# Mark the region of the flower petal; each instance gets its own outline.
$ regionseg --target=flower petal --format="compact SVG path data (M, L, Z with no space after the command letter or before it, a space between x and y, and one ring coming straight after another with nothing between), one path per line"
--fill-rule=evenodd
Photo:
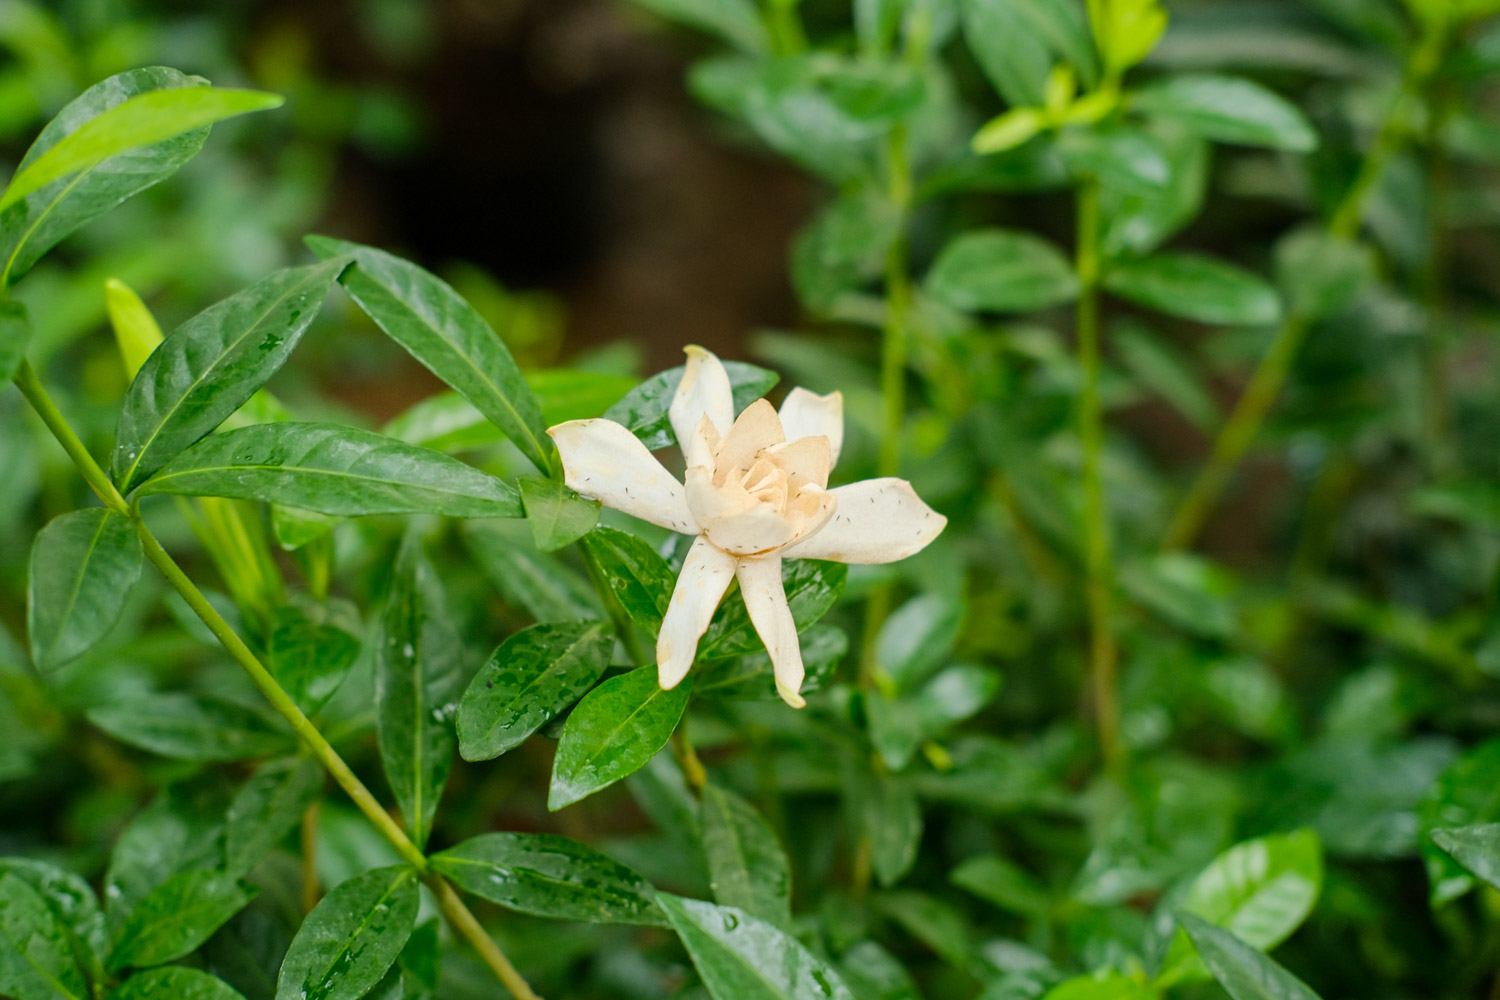
M903 559L925 548L944 529L946 518L934 511L920 499L906 480L895 478L864 480L831 490L838 502L836 514L821 530L788 546L781 554L785 558L813 558L860 564L884 563Z
M789 439L782 444L774 446L768 450L786 469L790 476L799 476L814 483L821 488L826 488L832 464L831 442L826 436L819 434Z
M712 353L694 344L684 348L688 357L683 377L669 407L669 418L688 465L712 465L710 452L704 452L702 440L698 432L700 422L706 415L720 436L727 435L734 421L734 408L731 384L727 373L719 359Z
M759 399L746 408L735 421L717 450L713 467L717 473L723 473L734 468L749 469L757 454L763 449L784 443L786 438L775 408L766 399Z
M803 708L806 703L799 691L806 674L795 624L784 589L782 578L782 559L777 554L763 558L739 560L736 572L749 615L771 658L778 694L793 708Z
M604 419L573 420L548 429L558 449L563 463L566 485L577 492L638 518L681 533L698 534L699 527L687 505L683 487L656 459L633 433L620 424Z
M689 550L658 635L657 656L660 686L664 689L674 688L687 673L695 658L697 646L735 572L735 558L717 548L700 534Z
M831 453L830 464L836 464L841 450L843 435L843 402L841 392L836 391L826 395L819 395L798 386L789 392L782 404L779 414L787 440L792 441L805 437L821 435L828 438Z

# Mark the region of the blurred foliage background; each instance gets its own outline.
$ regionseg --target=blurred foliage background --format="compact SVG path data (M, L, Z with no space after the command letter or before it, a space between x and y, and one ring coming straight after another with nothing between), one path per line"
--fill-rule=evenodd
M1397 97L1424 40L1422 5L1369 0L1182 0L1131 84L1208 72L1249 76L1302 110L1319 142L1217 145L1153 119L1147 161L1091 160L1091 170L1168 170L1166 190L1105 192L1105 253L1129 261L1161 248L1211 254L1263 278L1210 292L1250 302L1213 311L1123 286L1103 306L1102 475L1114 539L1121 769L1102 764L1088 672L1081 383L1066 301L967 301L964 277L935 278L955 238L983 229L1022 230L1072 248L1078 159L1047 136L981 156L968 145L977 128L1024 103L995 91L992 53L969 37L957 5L805 0L797 9L804 34L829 58L886 57L909 9L930 13L925 88L909 106L884 91L842 93L860 166L811 143L845 119L779 120L777 83L743 66L687 0L365 0L219 3L0 0L0 162L17 163L39 128L81 89L116 71L155 63L288 96L284 109L220 125L197 161L62 244L16 290L36 325L31 353L96 454L107 454L126 377L108 329L104 280L130 284L167 327L304 253L301 236L323 231L404 254L445 277L491 322L524 367L640 376L677 363L686 342L783 372L783 384L845 392L850 430L843 479L891 471L881 337L893 284L911 284L898 467L952 523L938 545L896 572L856 570L830 622L848 637L825 696L801 716L773 702L694 702L691 723L708 768L760 807L792 859L795 929L858 976L861 998L1037 997L1072 975L1149 967L1171 947L1173 914L1212 859L1242 839L1312 828L1322 849L1318 906L1276 956L1327 998L1493 997L1500 958L1500 898L1436 848L1432 829L1500 821L1500 593L1500 389L1496 361L1500 26L1460 17L1409 103ZM237 691L244 685L155 578L146 577L105 645L43 680L24 652L26 563L34 532L85 496L73 470L9 391L0 400L0 855L42 858L102 884L125 850L186 853L246 767L170 759L125 745L87 720L91 709L154 690ZM674 892L709 892L681 775L666 756L606 795L553 815L544 808L552 741L541 738L498 765L457 765L435 835L438 847L488 829L555 830L603 848ZM298 415L417 430L410 408L442 387L338 295L273 388ZM486 915L543 995L574 998L702 996L681 952L663 933ZM1161 547L1183 496L1274 335L1255 305L1270 284L1306 328L1256 444L1191 544ZM431 530L445 588L475 659L544 609L526 598L506 527ZM277 552L281 572L357 640L384 596L399 523L340 524L324 556ZM283 850L260 875L264 895L206 948L207 964L252 999L272 994L234 956L275 956L297 925L297 863ZM316 831L318 876L329 887L390 857L353 809L330 797ZM327 711L336 742L363 772L377 772L365 656ZM909 122L914 198L891 230L879 142ZM494 995L470 961L450 956L441 997ZM520 467L503 444L437 443L499 473ZM202 556L198 576L251 616L256 597ZM1319 235L1363 183L1350 247ZM856 682L862 650L897 676L884 687ZM191 548L190 523L163 507L161 536ZM892 282L887 248L898 243L911 276ZM1214 997L1219 986L1194 980L1173 995Z

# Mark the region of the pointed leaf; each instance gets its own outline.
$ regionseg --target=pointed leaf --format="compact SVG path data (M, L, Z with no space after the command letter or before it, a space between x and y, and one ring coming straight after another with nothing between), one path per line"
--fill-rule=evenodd
M299 823L308 807L317 800L324 786L324 774L320 766L308 757L272 762L260 768L241 788L229 808L226 819L225 872L234 877L242 877L253 868Z
M1247 79L1209 74L1175 74L1133 93L1129 98L1131 110L1176 121L1197 135L1220 142L1304 152L1312 151L1318 144L1317 131L1296 106L1279 95Z
M1250 946L1230 932L1190 914L1182 914L1179 919L1201 958L1215 978L1233 1000L1319 1000L1318 996L1304 983L1260 951Z
M1431 785L1418 807L1419 847L1428 874L1430 899L1434 905L1441 905L1466 893L1473 885L1473 880L1459 863L1432 843L1431 831L1440 828L1500 821L1500 739L1491 739L1472 748L1450 764Z
M418 537L412 533L402 545L382 623L376 663L376 704L378 737L384 769L414 841L421 848L430 832L432 819L452 765L456 740L451 726L463 678L463 644L447 610L447 604L435 571L424 555Z
M556 551L576 541L592 530L598 521L601 505L599 501L581 496L564 485L553 480L528 475L519 477L518 484L527 519L538 549L544 552Z
M653 898L655 890L644 878L625 866L575 840L552 834L492 833L476 837L431 857L432 867L466 891L511 909L554 919L598 923L665 925L665 920Z
M417 265L377 249L321 236L309 236L305 242L324 259L351 255L356 263L340 280L348 293L381 329L500 428L539 470L551 471L555 455L537 402L505 344L478 312L445 282Z
M167 693L137 693L90 709L87 714L89 721L122 742L171 758L193 761L228 761L272 755L291 749L294 739L290 732L271 728L263 717L236 703L177 692Z
M35 889L15 874L0 875L0 995L12 996L19 1000L86 1000L91 995L70 950L66 928Z
M668 692L658 686L656 666L644 666L608 680L589 693L567 718L557 750L548 802L548 810L558 810L622 779L645 765L668 741L686 707L691 692L691 677Z
M218 496L267 501L342 516L409 513L429 513L460 517L516 517L522 514L518 496L511 486L450 457L369 432L331 424L290 422L254 425L211 436L177 457L138 490L139 495L165 494Z
M610 588L632 621L655 639L676 583L676 575L666 561L646 542L625 532L598 526L585 537L583 544L597 562Z
M419 903L415 872L408 867L401 866L374 869L338 885L309 913L293 940L281 967L275 1000L358 1000L377 984L394 963L413 931Z
M190 445L204 437L237 410L280 368L319 310L329 288L346 262L336 261L279 271L190 319L169 334L146 361L130 386L121 412L111 473L123 492L129 492Z
M1162 253L1144 259L1121 261L1111 265L1104 278L1104 284L1111 291L1138 304L1172 315L1213 324L1270 325L1281 317L1281 301L1274 288L1258 276L1222 261L1196 254Z
M131 967L145 967L164 964L194 951L225 923L253 900L257 890L220 871L190 871L174 876L152 891L135 906L117 935L107 966L114 972Z
M933 297L957 309L969 311L1027 312L1067 303L1078 295L1079 284L1070 262L1054 245L1034 235L1017 231L991 229L965 232L951 241L940 254L926 278L926 289Z
M1471 872L1493 886L1500 887L1500 823L1485 823L1459 827L1434 829L1431 834L1433 841Z
M837 974L790 935L740 910L662 893L656 898L687 949L710 994L717 1000L856 1000Z
M28 627L32 658L40 670L50 670L83 654L113 629L138 578L145 555L131 519L100 507L69 512L53 520L38 534L31 553L28 599Z
M598 620L535 625L520 631L500 645L474 677L458 706L457 727L461 753L466 760L489 760L512 749L583 696L606 670L615 642L609 625Z
M701 803L703 846L709 865L714 897L720 905L736 907L782 929L790 925L791 868L782 846L768 824L750 804L734 793L714 785L704 788Z

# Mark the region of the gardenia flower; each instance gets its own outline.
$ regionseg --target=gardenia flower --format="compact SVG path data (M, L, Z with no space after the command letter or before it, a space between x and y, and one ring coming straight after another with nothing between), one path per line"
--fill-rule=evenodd
M842 396L838 391L822 397L798 387L788 395L779 412L765 399L755 401L735 419L730 381L720 359L700 347L689 346L686 369L668 414L686 461L685 484L677 481L626 426L604 419L572 420L549 429L560 453L569 488L643 520L696 538L688 552L656 641L660 687L675 688L692 666L699 642L731 580L737 577L749 615L771 657L778 694L794 708L806 705L799 692L805 673L797 632L781 579L784 559L811 558L858 564L888 563L918 553L940 533L947 521L919 499L906 479L872 479L829 490L826 485L843 439Z

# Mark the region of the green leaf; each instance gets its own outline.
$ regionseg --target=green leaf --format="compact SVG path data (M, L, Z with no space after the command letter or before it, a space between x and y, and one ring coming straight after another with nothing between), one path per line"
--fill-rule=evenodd
M202 312L172 331L144 363L128 390L120 416L112 462L112 475L122 491L129 492L186 448L203 438L243 405L280 368L318 312L331 285L348 262L336 261L279 271Z
M701 802L702 842L709 866L714 899L721 905L737 908L784 930L790 925L791 871L787 857L774 832L756 810L737 794L710 784L703 790Z
M732 45L749 54L764 54L770 50L770 40L759 12L751 0L633 0L640 6L650 10L664 18L713 33Z
M528 475L519 477L518 484L523 505L538 549L544 552L553 552L565 547L587 534L598 522L601 505L599 501L581 496L564 485L553 480Z
M448 613L447 603L435 570L423 554L419 537L409 533L398 555L376 654L376 705L378 738L384 770L415 843L423 847L452 765L456 741L451 724L464 675L462 640Z
M762 651L735 658L719 660L694 666L694 690L696 695L729 699L764 700L779 699L774 683L774 668L768 653ZM801 689L804 695L824 688L832 679L838 664L849 651L849 638L843 630L827 624L816 624L809 627L798 637L807 674Z
M82 123L41 155L24 161L0 197L0 212L47 185L82 171L91 171L105 161L141 147L154 145L234 116L281 106L282 97L264 92L201 87L153 90L133 96Z
M539 470L551 471L555 455L537 402L504 342L472 306L449 285L415 264L373 248L320 236L308 236L305 242L322 258L352 255L356 265L340 278L345 289L381 329L500 428Z
M1110 331L1109 339L1125 368L1142 389L1160 396L1201 431L1210 432L1217 426L1221 418L1218 405L1189 358L1184 356L1177 346L1135 324L1122 324Z
M886 620L876 637L875 660L879 674L891 684L895 691L910 691L933 673L952 652L963 627L964 605L960 599L943 594L925 594L909 599Z
M889 249L901 232L900 214L888 198L873 186L864 186L833 201L821 211L796 239L791 256L791 277L800 298L808 308L821 313L829 313L842 295L856 290L881 273Z
M1100 191L1100 210L1102 218L1101 248L1106 258L1143 255L1154 251L1201 213L1210 173L1211 160L1209 143L1180 128L1156 128L1150 134L1168 169L1168 180L1163 186L1153 189L1124 188L1112 183L1102 184Z
M1321 226L1307 226L1294 231L1277 242L1275 249L1275 264L1278 284L1285 292L1289 307L1296 314L1312 319L1318 319L1337 313L1346 307L1377 278L1377 264L1373 248L1358 241L1334 235Z
M1184 914L1178 919L1208 969L1233 1000L1320 1000L1316 993L1289 972L1260 951L1244 942L1230 932L1190 914Z
M324 772L316 762L307 757L272 762L263 766L242 786L229 807L226 819L225 872L232 877L241 877L249 873L301 820L308 807L317 800L324 787Z
M1500 887L1500 823L1483 823L1460 827L1436 829L1430 832L1434 842L1466 868L1492 886Z
M0 386L13 379L26 355L31 335L31 326L24 304L12 301L0 302Z
M666 448L677 442L669 420L669 407L686 369L683 365L659 373L643 381L604 413L605 418L626 426L652 451ZM774 387L780 379L777 373L744 362L724 361L724 366L731 382L735 413L739 412Z
M1024 232L990 229L964 233L945 246L925 279L927 293L954 308L969 311L1026 312L1063 304L1076 298L1080 286L1069 260L1049 242Z
M50 248L84 224L137 193L168 177L199 152L208 132L205 127L110 157L79 176L56 180L8 205L0 214L0 288L14 283ZM18 174L28 169L91 122L133 98L146 93L204 86L207 81L162 66L123 72L95 84L61 110L42 131L18 166Z
M687 949L711 996L718 1000L856 1000L834 971L787 933L740 910L662 893L656 897Z
M461 753L466 760L487 760L511 750L582 697L606 670L615 642L609 625L598 620L535 625L519 631L500 645L474 677L458 706L457 729Z
M1457 898L1472 889L1473 880L1456 861L1432 842L1431 832L1437 829L1500 821L1500 739L1491 739L1471 749L1447 767L1429 789L1418 807L1419 847L1428 875L1431 903L1436 906Z
M939 736L955 724L976 714L995 697L1001 686L1001 676L993 669L971 664L960 664L945 669L915 693L890 697L879 691L871 691L865 697L865 709L872 743L889 769L896 772L904 769L921 746Z
M1045 916L1052 909L1052 902L1045 889L1034 876L1011 861L998 855L981 855L966 859L950 872L950 881L955 885L1007 911L1028 916Z
M291 943L281 967L275 1000L357 1000L368 992L393 965L413 931L419 903L415 871L402 865L371 870L339 884L309 913Z
M871 846L872 867L881 886L888 887L899 881L915 863L924 827L924 819L917 797L908 782L873 773L866 775L859 789L860 821Z
M100 960L110 950L109 934L104 915L92 887L82 877L37 860L14 858L0 858L0 876L11 875L30 885L40 896L66 931L69 944L78 963L88 979L101 981L106 977Z
M121 741L166 757L198 762L227 761L273 755L290 749L292 734L271 729L263 717L235 703L176 693L137 693L90 709L87 714L89 721Z
M1289 834L1267 836L1238 844L1219 856L1194 881L1180 909L1225 929L1250 946L1264 950L1276 946L1296 929L1310 912L1322 888L1323 870L1321 846L1315 833L1305 829ZM1163 986L1204 976L1185 932L1179 930L1169 949L1156 982Z
M314 605L308 607L290 605L276 609L273 614L270 634L266 641L267 665L278 682L293 698L304 713L315 714L340 687L359 655L361 645L359 639L345 627L335 624L326 608Z
M389 422L381 432L409 443L450 453L488 447L506 439L500 430L459 394L448 392L423 400ZM525 378L540 406L544 422L549 426L570 420L597 417L637 385L637 380L629 376L598 372L554 369L526 373Z
M1082 179L1095 178L1105 187L1126 194L1148 196L1165 192L1173 180L1172 165L1160 139L1150 132L1126 127L1067 129L1058 136L1055 146L1058 155L1076 177Z
M86 1000L90 995L83 975L71 954L67 929L37 890L15 873L0 874L0 993L21 1000Z
M27 619L32 659L45 672L80 656L108 634L115 625L138 578L145 555L131 519L121 514L101 508L87 508L58 516L39 532L31 551Z
M1045 994L1042 1000L1156 1000L1160 995L1145 983L1112 970L1106 970L1095 974L1076 977L1059 984Z
M595 688L578 705L565 722L555 759L547 807L553 812L598 791L640 769L665 746L685 709L691 692L691 676L669 692L658 687L656 666L644 666L613 678Z
M1196 254L1178 253L1160 253L1143 259L1119 261L1111 265L1105 274L1104 283L1109 290L1140 305L1172 315L1211 324L1270 325L1281 317L1281 303L1275 289L1258 276L1222 261Z
M854 945L842 955L839 968L846 983L850 985L856 995L867 1000L921 1000L921 995L910 974L892 954L875 942L866 940Z
M222 980L196 969L173 966L147 970L133 976L118 989L109 995L108 1000L244 1000L243 995Z
M469 521L462 524L462 533L468 549L488 578L511 605L527 611L537 621L550 622L597 618L604 613L591 586L583 576L555 557L535 551L528 530L515 522Z
M164 964L194 951L255 897L257 890L225 873L216 871L190 871L174 876L152 891L136 905L116 936L115 945L108 962L109 969L114 972L131 967L146 967Z
M519 517L522 511L517 492L507 484L441 453L408 445L371 432L330 424L292 422L255 425L211 436L177 457L138 490L138 494L206 495L266 501L346 517L377 514L430 513L458 517Z
M1130 108L1145 114L1174 120L1201 137L1227 143L1308 152L1318 147L1318 136L1312 125L1297 107L1274 92L1244 78L1202 74L1177 74L1132 93L1129 98Z
M847 564L807 559L783 561L783 585L796 627L800 632L820 620L837 601L844 589L848 574ZM764 645L755 629L743 600L726 600L720 606L698 646L698 660L708 660L763 651Z
M1046 40L1027 24L1025 4L1009 0L961 0L959 5L965 42L982 70L1009 106L1017 107L1041 106L1045 100L1045 84L1055 62Z
M462 888L492 902L517 911L560 920L613 924L666 925L653 898L654 888L637 873L589 847L566 837L551 834L489 833L468 840L431 858L432 867Z
M600 526L594 529L583 540L584 547L597 562L611 590L633 622L655 639L675 587L676 575L666 561L646 542L625 532Z

